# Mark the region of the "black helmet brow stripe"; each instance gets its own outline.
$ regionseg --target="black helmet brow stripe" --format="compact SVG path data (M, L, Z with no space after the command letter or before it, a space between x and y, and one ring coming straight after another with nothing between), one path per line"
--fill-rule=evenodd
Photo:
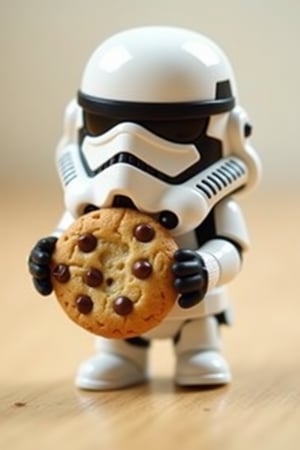
M85 94L79 91L78 94L78 102L81 107L91 113L104 115L120 119L143 120L170 120L207 117L214 115L223 113L232 110L235 105L235 100L232 96L224 98L217 98L213 100L194 102L155 103L137 102L131 102L106 99L99 98Z

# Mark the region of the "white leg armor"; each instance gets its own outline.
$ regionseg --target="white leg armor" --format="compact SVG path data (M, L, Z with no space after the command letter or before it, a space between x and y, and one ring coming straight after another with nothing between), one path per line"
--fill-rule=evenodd
M96 338L96 344L97 354L82 363L78 371L75 382L76 386L82 389L91 390L105 390L123 388L144 382L147 377L146 371L147 363L147 348L132 345L123 340L119 340L100 338Z
M176 345L177 364L176 369L175 380L178 385L186 386L227 384L231 381L231 374L227 363L220 351L221 347L217 319L213 316L209 316L187 322L182 329L179 341Z

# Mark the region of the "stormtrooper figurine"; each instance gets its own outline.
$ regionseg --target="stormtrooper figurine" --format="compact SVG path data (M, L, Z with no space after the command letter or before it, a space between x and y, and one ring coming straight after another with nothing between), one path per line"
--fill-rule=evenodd
M104 207L130 207L151 215L170 231L180 248L174 255L174 285L178 292L178 301L166 318L156 327L143 335L124 340L96 338L96 353L79 367L75 384L81 389L98 390L121 388L147 381L147 356L152 339L173 339L176 358L175 383L184 386L227 384L231 379L231 371L221 351L219 325L231 323L230 305L224 286L240 272L243 251L248 248L248 234L242 214L233 196L255 187L260 175L260 162L249 141L251 130L245 111L238 105L236 87L231 67L223 51L207 38L193 31L169 27L142 27L121 32L106 40L92 55L85 69L77 99L71 101L66 110L64 132L57 149L57 165L64 190L66 211L53 235L40 240L30 253L29 264L35 287L43 296L52 293L49 265L57 238L79 216L92 210Z

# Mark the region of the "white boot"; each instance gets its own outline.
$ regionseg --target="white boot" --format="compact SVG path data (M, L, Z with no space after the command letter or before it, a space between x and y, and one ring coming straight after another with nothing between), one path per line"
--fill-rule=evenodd
M141 383L147 380L146 370L147 364L147 348L132 345L123 340L118 340L101 338L97 338L96 341L97 354L89 359L83 362L79 368L75 381L75 383L78 388L90 390L105 390L122 388Z
M177 363L176 368L175 380L178 385L185 386L217 385L230 383L231 379L231 374L227 363L220 351L221 344L220 340L217 320L212 316L190 321L185 324L182 330L179 341L176 346Z

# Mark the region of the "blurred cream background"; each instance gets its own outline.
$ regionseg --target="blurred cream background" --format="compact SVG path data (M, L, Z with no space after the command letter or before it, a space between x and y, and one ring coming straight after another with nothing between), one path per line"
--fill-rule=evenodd
M1 185L9 181L23 189L32 182L52 186L58 184L54 161L55 146L61 134L64 106L77 92L85 63L96 46L105 38L118 31L129 27L152 24L176 25L191 28L207 35L216 41L226 52L234 67L238 83L241 104L247 109L254 125L254 142L261 156L264 168L264 179L260 190L269 190L300 187L299 167L300 159L299 137L300 73L300 0L187 0L183 1L169 0L118 0L0 0L0 29L1 61L0 78L1 100L1 160L0 169Z

